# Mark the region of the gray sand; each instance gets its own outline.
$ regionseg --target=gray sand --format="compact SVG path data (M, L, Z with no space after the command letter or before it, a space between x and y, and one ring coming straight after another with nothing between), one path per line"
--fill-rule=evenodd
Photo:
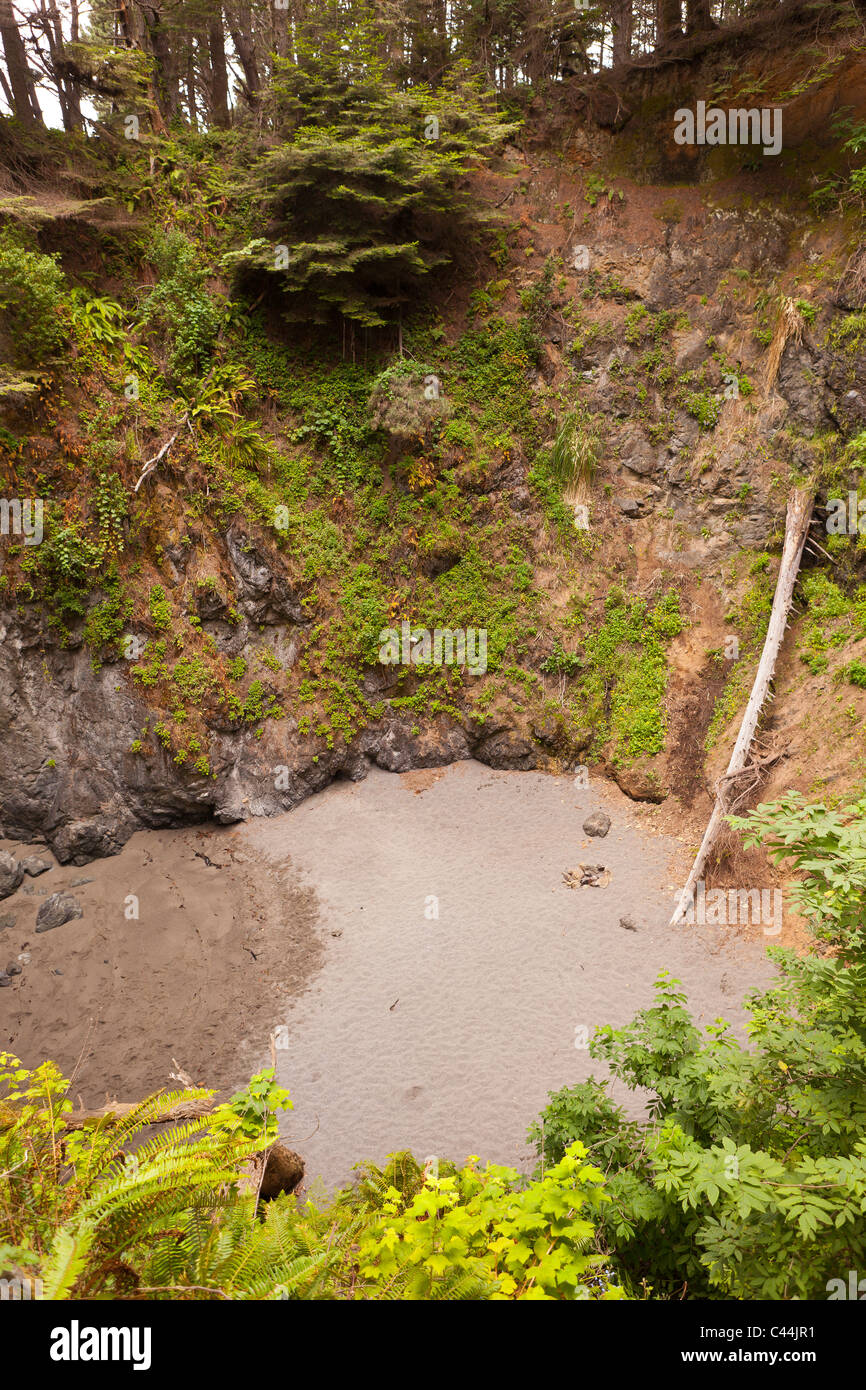
M653 980L664 967L684 981L696 1019L740 1018L744 993L771 978L763 939L742 929L666 926L689 864L681 842L652 829L667 814L634 803L601 779L580 790L572 778L494 771L473 762L399 776L373 769L364 783L336 783L285 816L233 826L139 833L118 856L80 868L56 866L0 904L17 922L0 930L0 966L20 952L30 955L21 975L0 992L0 1042L32 1065L50 1056L75 1077L73 1095L94 1106L109 1096L132 1101L168 1083L174 1059L205 1087L234 1088L270 1059L269 1034L278 1029L277 1073L296 1103L282 1128L307 1161L309 1181L345 1182L355 1161L403 1148L463 1160L470 1154L522 1167L529 1162L524 1135L550 1090L604 1070L574 1045L601 1023L621 1025L651 1001ZM85 915L45 935L34 934L36 911L46 895L63 888L78 895ZM568 888L562 876L582 863L604 864L612 876L607 887ZM587 840L581 824L598 807L614 822L607 838ZM123 916L128 893L140 902L139 920ZM27 847L4 845L23 857Z
M237 832L256 854L284 867L290 858L294 878L316 890L325 949L324 968L279 1018L278 1078L292 1093L295 1108L281 1127L307 1160L308 1183L319 1176L328 1187L349 1178L352 1162L403 1148L462 1161L471 1154L525 1168L530 1160L524 1133L553 1089L605 1071L574 1043L602 1022L620 1026L651 1001L653 980L664 967L685 983L693 1016L705 1025L720 1015L741 1021L740 1002L747 991L771 978L764 942L712 927L668 928L674 892L686 866L680 842L647 832L641 811L607 782L580 789L570 777L497 772L470 761L433 774L396 776L375 770L360 784L337 783L287 816L249 823ZM581 863L604 864L612 873L608 887L568 888L561 875ZM614 821L607 838L587 840L580 827L587 814L602 806ZM637 931L619 925L628 914Z

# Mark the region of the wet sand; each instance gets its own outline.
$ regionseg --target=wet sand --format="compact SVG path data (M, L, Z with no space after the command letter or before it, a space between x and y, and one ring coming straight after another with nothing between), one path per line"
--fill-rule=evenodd
M314 895L293 886L287 869L257 863L253 854L225 829L209 828L137 833L118 855L80 867L59 865L45 848L0 841L0 847L23 859L30 852L55 866L35 879L26 877L16 893L0 902L0 923L11 914L16 924L0 929L0 969L23 954L30 957L11 986L0 990L0 1049L10 1050L31 1066L49 1058L75 1077L72 1096L95 1108L108 1099L135 1100L164 1087L177 1088L169 1078L175 1062L202 1085L224 1090L243 1082L260 1062L261 1038L266 1037L282 1000L302 990L322 961ZM83 916L46 933L35 933L36 915L47 894L70 892L83 907Z
M11 987L0 990L0 1043L33 1065L50 1056L68 1073L77 1064L73 1095L94 1106L109 1096L129 1100L168 1084L174 1060L203 1085L232 1089L270 1059L270 1034L276 1033L278 1076L295 1101L281 1128L307 1160L308 1182L341 1183L357 1160L408 1147L418 1153L528 1165L525 1132L551 1089L605 1072L580 1045L600 1023L622 1025L651 1001L653 981L663 968L684 981L694 1018L705 1024L720 1015L739 1021L743 994L771 978L763 940L730 928L666 926L688 862L677 839L651 833L651 814L602 781L580 789L572 778L494 771L470 761L437 771L396 776L375 769L360 783L337 782L290 814L237 826L140 833L115 857L80 868L56 866L0 903L0 914L18 918L0 932L0 968L23 952L31 957ZM79 897L85 916L46 934L34 934L37 906L60 888ZM562 877L581 863L604 864L611 874L607 887L568 888ZM581 822L600 807L613 819L606 839L586 839ZM129 894L138 899L139 918L126 918ZM1 843L22 859L29 847Z

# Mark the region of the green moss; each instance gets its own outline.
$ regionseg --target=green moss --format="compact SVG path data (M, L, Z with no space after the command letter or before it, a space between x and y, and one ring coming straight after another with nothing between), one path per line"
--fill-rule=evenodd
M579 723L594 728L593 750L597 755L608 740L612 741L614 763L625 764L640 756L651 756L663 750L668 725L664 702L668 679L666 644L683 629L678 595L671 590L650 610L642 599L629 599L615 588L606 596L603 625L594 631L585 628L583 636L584 675L577 681L569 704Z
M801 659L815 675L828 669L830 652L866 635L866 586L859 586L853 598L848 598L834 581L823 571L815 570L804 576L800 586L808 604L808 615L799 649Z

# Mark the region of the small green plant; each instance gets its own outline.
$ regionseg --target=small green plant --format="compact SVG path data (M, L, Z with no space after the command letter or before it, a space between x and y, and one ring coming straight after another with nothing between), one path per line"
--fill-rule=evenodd
M90 296L78 286L69 293L68 311L74 333L79 339L110 347L127 340L128 334L124 326L125 313L121 304L106 297Z
M722 403L721 398L708 392L689 394L686 398L684 404L686 411L700 423L702 429L709 430L713 429L718 422L721 413Z
M607 197L609 204L617 197L621 203L625 199L622 190L616 190L607 184L603 178L592 171L588 176L584 193L585 200L592 207L596 206L600 198Z
M565 652L558 639L554 646L554 651L541 663L541 670L547 674L561 674L572 675L581 670L585 664L578 654Z
M172 609L163 589L160 585L155 585L151 588L148 603L148 607L151 618L156 628L164 630L170 628L172 621Z
M602 444L601 438L589 413L581 407L576 407L562 422L550 452L550 467L552 475L559 485L564 488L589 487L594 479L601 454Z

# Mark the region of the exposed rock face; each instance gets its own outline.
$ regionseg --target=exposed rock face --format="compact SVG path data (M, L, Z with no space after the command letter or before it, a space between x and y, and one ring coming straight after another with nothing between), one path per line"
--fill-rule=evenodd
M230 561L238 581L241 611L256 623L274 623L285 621L299 624L311 622L311 614L304 608L301 595L293 591L283 577L275 575L253 542L234 526L227 533L225 539Z
M441 717L415 734L411 717L389 712L359 733L349 746L323 749L321 741L299 731L295 720L266 721L260 740L249 725L224 723L213 730L208 751L212 777L178 765L156 739L145 754L130 751L154 712L117 661L94 670L80 632L59 649L45 623L33 614L20 619L7 612L0 617L8 635L0 645L0 739L5 755L0 764L0 832L25 841L45 840L61 863L85 864L92 859L117 853L136 830L214 819L223 824L289 810L339 776L355 780L365 777L370 762L395 773L475 757L495 768L536 768L541 750L513 730L465 727ZM285 591L267 568L240 550L250 602L262 612L284 602ZM16 891L25 867L9 855L0 858L0 898ZM279 619L278 635L290 637L292 626ZM376 686L380 672L369 673Z

